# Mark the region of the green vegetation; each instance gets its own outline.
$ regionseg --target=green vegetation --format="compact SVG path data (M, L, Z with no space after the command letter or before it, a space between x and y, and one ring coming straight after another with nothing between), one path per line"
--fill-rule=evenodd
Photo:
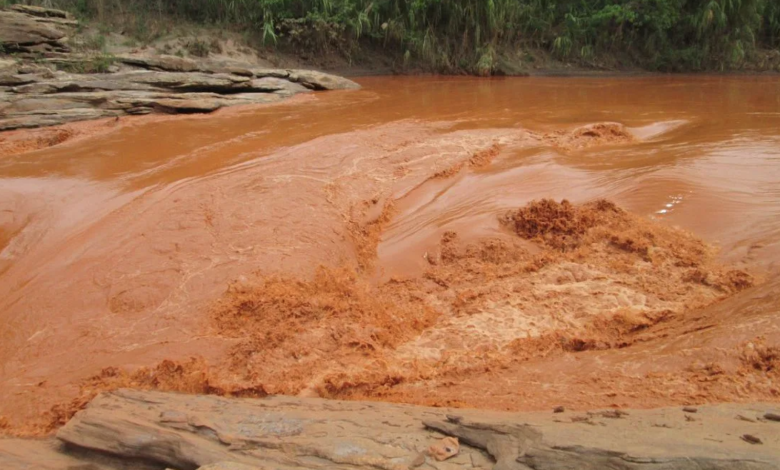
M420 60L441 71L465 70L472 73L489 74L495 72L504 52L539 48L562 60L588 64L609 59L612 63L638 65L650 69L675 71L714 69L739 69L757 50L780 47L780 1L776 0L48 0L53 4L89 17L102 19L118 13L136 20L139 40L148 40L151 32L143 30L149 16L164 16L211 24L222 24L256 33L268 47L284 42L314 51L336 51L347 53L353 48L369 43L389 49L405 62L411 59Z
M99 33L88 35L82 39L82 43L77 45L77 48L86 51L94 51L105 52L107 45L107 39L106 35Z
M116 61L115 57L109 54L101 53L92 57L74 61L58 63L58 68L63 71L73 73L87 74L102 73L107 73L109 69Z

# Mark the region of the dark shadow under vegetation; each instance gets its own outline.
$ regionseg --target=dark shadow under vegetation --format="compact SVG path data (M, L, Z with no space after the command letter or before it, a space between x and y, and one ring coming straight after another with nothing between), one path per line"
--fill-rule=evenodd
M500 73L505 55L522 56L524 50L545 50L552 58L585 66L614 68L633 67L663 71L737 70L764 63L758 53L777 49L780 44L780 1L775 0L268 0L46 0L29 2L67 9L81 16L104 21L108 18L133 18L142 34L148 17L167 17L227 27L254 33L267 48L282 44L307 49L307 53L336 52L347 55L364 45L380 46L395 56L399 62L417 61L436 71L453 73L462 72L484 75ZM525 54L526 59L533 60L532 54Z

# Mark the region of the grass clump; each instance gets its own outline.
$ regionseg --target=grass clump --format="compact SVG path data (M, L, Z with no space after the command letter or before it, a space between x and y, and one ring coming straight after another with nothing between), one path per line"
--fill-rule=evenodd
M115 56L105 53L101 53L93 57L69 62L58 63L58 68L63 71L70 73L87 74L108 73L111 67L116 61Z

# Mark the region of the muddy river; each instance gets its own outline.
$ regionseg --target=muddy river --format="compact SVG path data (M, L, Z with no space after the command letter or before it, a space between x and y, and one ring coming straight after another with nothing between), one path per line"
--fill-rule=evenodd
M20 434L47 432L98 391L122 386L250 396L285 394L513 410L652 406L723 401L780 400L780 80L776 77L674 77L636 78L364 78L362 90L298 96L281 104L221 111L206 117L151 117L71 125L58 138L1 146L0 182L0 425Z

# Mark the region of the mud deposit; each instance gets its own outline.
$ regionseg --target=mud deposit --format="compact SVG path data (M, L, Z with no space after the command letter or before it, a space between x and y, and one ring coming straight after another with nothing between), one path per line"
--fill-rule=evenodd
M705 78L472 80L468 79L364 79L364 90L303 97L272 106L229 110L206 118L129 119L85 127L6 135L0 146L0 394L0 425L10 434L41 434L58 427L100 390L128 387L240 396L282 394L525 411L554 408L641 407L728 401L780 401L780 340L778 315L780 242L780 80L773 78Z

